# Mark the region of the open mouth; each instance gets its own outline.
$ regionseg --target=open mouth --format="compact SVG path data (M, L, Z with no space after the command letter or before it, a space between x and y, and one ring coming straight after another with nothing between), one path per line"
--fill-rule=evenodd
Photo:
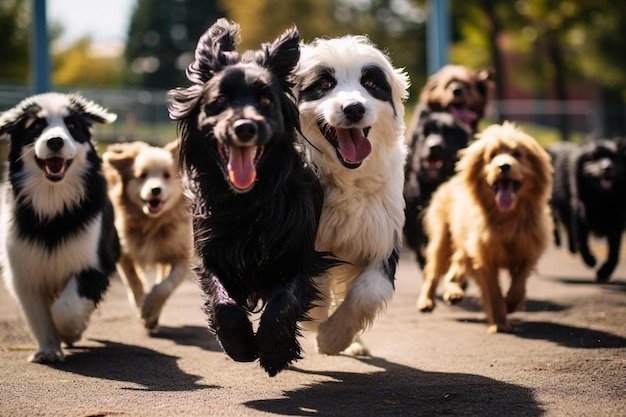
M218 141L218 151L226 167L229 181L236 191L243 192L247 191L253 187L257 174L256 166L262 155L264 150L263 146L230 146Z
M512 209L516 198L516 194L521 187L521 182L507 178L503 178L498 180L491 186L495 193L495 201L498 208L501 212L506 212Z
M42 159L36 158L37 163L44 172L47 179L51 181L56 182L60 181L63 179L66 172L72 161L59 157L51 157L46 159Z
M422 167L427 170L438 170L442 168L444 164L444 163L443 159L433 156L428 156L428 157L422 160Z
M318 128L329 143L335 147L339 159L344 166L351 169L358 168L371 152L371 144L368 139L368 135L371 127L359 128L360 127L346 128L334 127L320 119L318 122Z
M475 112L466 108L463 100L459 101L455 101L450 104L449 108L449 112L454 116L461 121L466 124L470 124L478 119L478 114Z
M609 190L613 187L615 178L611 176L606 175L599 178L599 184L602 190Z
M151 215L157 214L163 209L164 205L164 201L160 199L151 199L144 202L144 211L147 211L147 214L153 214Z

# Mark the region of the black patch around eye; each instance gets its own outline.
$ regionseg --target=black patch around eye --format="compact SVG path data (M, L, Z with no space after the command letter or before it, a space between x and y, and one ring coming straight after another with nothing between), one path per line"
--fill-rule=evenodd
M301 84L302 88L300 92L300 101L314 101L320 99L328 94L336 85L336 79L332 68L322 67L315 69L309 73L304 75L304 78Z
M391 86L386 77L384 70L378 66L374 65L363 67L361 79L361 83L373 97L379 100L389 102L393 108L392 91ZM373 81L373 87L367 87L367 81Z
M90 137L89 129L91 125L83 116L72 114L64 118L64 123L74 139L79 143L83 143L88 141Z

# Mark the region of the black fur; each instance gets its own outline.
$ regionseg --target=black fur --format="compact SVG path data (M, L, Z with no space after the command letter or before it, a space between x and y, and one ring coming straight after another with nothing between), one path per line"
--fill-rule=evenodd
M623 230L626 223L626 180L624 166L624 155L618 148L616 142L607 140L595 140L580 146L564 142L553 145L547 150L553 159L554 171L554 180L551 204L555 220L555 243L560 246L559 224L563 224L568 236L568 248L571 253L580 253L586 265L593 268L596 264L596 259L590 250L588 242L589 234L607 238L609 252L607 260L596 272L596 279L601 282L608 281L618 262Z
M238 34L238 26L220 18L199 40L194 61L187 70L188 79L195 84L187 88L178 88L170 92L170 117L178 122L181 145L181 159L192 197L195 249L202 262L194 269L205 296L205 308L210 329L215 333L227 354L236 361L252 361L259 358L261 366L272 377L302 356L301 347L297 339L300 333L298 322L307 319L307 313L319 295L311 279L336 263L329 254L315 251L314 245L323 199L322 189L313 170L305 164L302 150L296 146L296 132L299 128L298 112L292 96L290 76L299 59L299 37L296 28L288 30L272 44L264 44L260 50L239 56L234 41ZM231 181L220 147L240 145L241 139L233 125L241 126L242 121L253 121L257 128L253 139L246 138L256 146L263 146L263 153L256 166L256 178L250 188L243 190ZM264 307L255 335L247 315Z
M101 161L91 140L90 128L93 122L106 123L113 121L117 116L76 94L45 93L27 98L0 116L0 134L9 139L8 167L3 191L6 217L2 219L4 230L2 245L8 249L2 254L5 279L11 287L20 288L15 294L39 344L39 351L31 356L31 360L38 362L52 362L64 359L58 339L70 345L79 338L83 329L75 329L75 334L61 334L58 328L48 325L46 319L52 317L55 301L66 290L73 291L68 283L75 278L77 296L92 301L94 306L100 302L109 284L109 277L115 270L115 264L120 254L120 247L113 219L113 207L108 198L106 181L101 171ZM75 249L89 247L97 242L83 232L95 221L100 221L96 252L84 251L81 261L76 261ZM30 254L38 259L26 259L22 253L7 250L19 244L30 248ZM73 306L67 306L69 316L75 313L78 321L88 321L89 317L83 317L84 312L72 311ZM47 262L37 268L24 267L24 262ZM65 167L61 172L59 163L46 161L65 159ZM31 305L37 302L48 303L45 307ZM75 145L76 153L72 158L70 149ZM63 273L53 269L62 264ZM55 168L44 168L50 162ZM84 159L77 155L84 151ZM50 176L50 169L57 172ZM36 149L43 149L40 154Z
M405 242L416 254L418 265L423 269L425 261L423 250L427 241L422 222L423 217L432 195L439 185L446 181L454 174L459 150L467 146L470 139L470 133L458 123L451 114L444 112L433 112L423 109L415 124L408 132L409 142L409 151L405 168L405 178L404 193L406 218L404 229Z

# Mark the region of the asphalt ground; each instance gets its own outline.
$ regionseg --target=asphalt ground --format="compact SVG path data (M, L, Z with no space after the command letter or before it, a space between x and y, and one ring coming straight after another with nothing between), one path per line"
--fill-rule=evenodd
M470 283L467 297L461 305L449 307L440 302L432 314L418 313L414 307L422 279L410 252L401 255L394 300L363 337L373 357L326 356L315 353L312 334L305 332L302 342L306 355L291 368L270 379L256 363L236 363L223 354L217 341L206 329L199 289L191 278L178 288L162 313L160 333L150 336L145 332L128 301L122 283L116 278L80 343L67 351L66 362L52 366L27 363L25 358L36 349L16 304L0 284L0 416L257 416L262 415L309 416L626 416L626 256L607 285L593 282L593 272L563 249L549 248L528 284L525 309L510 316L517 331L511 334L488 334L475 284ZM602 256L605 248L598 244L594 249Z

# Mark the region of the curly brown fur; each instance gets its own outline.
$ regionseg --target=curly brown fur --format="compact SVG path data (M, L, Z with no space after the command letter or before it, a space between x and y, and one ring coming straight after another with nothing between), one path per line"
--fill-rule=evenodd
M548 204L552 183L552 169L548 154L530 137L510 123L488 127L462 154L458 167L458 173L435 192L425 216L425 226L430 240L426 250L426 261L423 286L418 301L418 310L431 311L435 305L435 292L439 278L443 275L445 283L444 300L449 303L459 302L464 295L462 285L468 276L474 278L481 289L489 332L510 331L507 314L513 312L525 298L526 281L547 244L551 230L551 218ZM511 284L506 295L502 295L498 279L500 269L509 270Z

